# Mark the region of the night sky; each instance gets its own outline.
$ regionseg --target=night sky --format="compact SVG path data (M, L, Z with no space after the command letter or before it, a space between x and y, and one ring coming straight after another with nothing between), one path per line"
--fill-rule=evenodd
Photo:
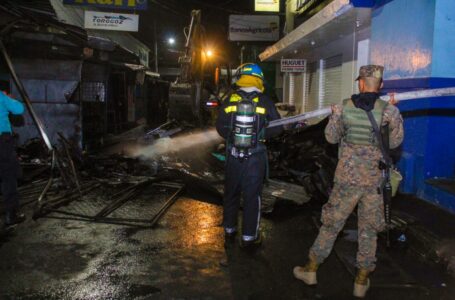
M153 68L154 54L154 45L155 41L154 32L154 22L156 24L158 44L159 62L159 66L178 66L178 57L182 55L181 51L184 51L185 38L183 33L183 29L189 26L191 18L191 11L199 8L202 12L202 24L206 32L206 38L207 44L213 48L216 54L220 55L235 64L239 57L241 45L235 42L228 42L228 31L229 15L234 14L258 14L254 12L254 0L148 0L148 9L144 11L139 10L134 12L140 15L139 33L130 33L150 48L150 64ZM52 11L52 7L49 0L14 0L18 3L27 4L33 8ZM171 37L175 38L176 44L172 46L168 45L167 40ZM111 10L97 7L96 10L111 12ZM129 10L119 10L128 13L134 13Z
M183 34L183 28L189 26L191 13L193 9L202 9L202 23L206 31L207 40L218 52L222 51L224 56L232 59L236 59L238 55L238 50L235 44L228 41L228 20L230 14L247 14L254 13L254 0L149 0L149 7L147 11L143 12L139 12L140 16L140 32L134 35L146 44L153 50L154 40L154 25L155 19L157 24L157 32L159 43L159 49L160 65L169 65L176 64L179 55L176 51L184 49L185 38ZM166 44L169 37L175 37L176 41L175 45L171 47Z

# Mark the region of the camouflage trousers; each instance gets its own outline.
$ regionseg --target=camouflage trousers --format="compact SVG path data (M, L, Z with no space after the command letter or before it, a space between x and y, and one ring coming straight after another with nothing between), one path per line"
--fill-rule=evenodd
M344 226L346 221L357 205L358 225L358 240L357 267L367 269L371 271L375 270L377 241L377 233L385 229L384 209L382 194L378 194L376 187L369 188L335 184L334 188L328 202L323 206L321 218L322 226L320 229L319 234L310 250L309 255L321 263L328 257L332 249L337 236Z

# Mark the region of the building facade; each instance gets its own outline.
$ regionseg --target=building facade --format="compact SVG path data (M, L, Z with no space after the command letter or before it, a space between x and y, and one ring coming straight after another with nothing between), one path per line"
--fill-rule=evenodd
M159 103L166 101L168 84L159 79L159 75L149 71L149 48L127 32L84 29L84 10L96 10L98 8L64 5L62 0L43 1L26 3L7 1L0 3L1 25L13 24L3 40L10 54L14 67L30 98L34 110L43 123L52 143L56 144L61 133L76 146L87 149L102 145L107 134L117 134L134 126L140 118L142 125L146 122L151 126L162 121L161 115L166 115ZM29 113L25 113L23 125L14 129L19 137L19 143L23 144L40 135ZM4 62L0 59L0 83L3 90L8 90L16 99L21 97Z
M361 65L370 64L380 64L385 66L384 81L384 92L402 92L455 86L455 2L450 0L287 0L286 5L286 36L259 55L262 61L275 61L279 71L279 61L284 58L306 59L306 71L299 73L277 73L277 90L282 89L284 102L295 106L298 112L305 112L324 107L332 103L337 103L357 92L357 86L354 80ZM414 195L455 213L455 148L453 144L455 136L455 97L436 97L402 102L398 105L404 117L406 134L404 143L398 154L398 165L404 177L400 192Z

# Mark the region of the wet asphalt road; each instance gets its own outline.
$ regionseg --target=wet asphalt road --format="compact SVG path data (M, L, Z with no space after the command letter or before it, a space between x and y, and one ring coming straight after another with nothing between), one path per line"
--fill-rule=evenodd
M304 262L307 252L317 233L317 228L314 221L318 208L281 206L271 215L262 219L264 245L255 251L246 251L239 248L237 242L224 244L223 230L220 226L222 219L222 208L217 205L182 197L170 209L155 229L142 229L118 225L98 224L70 220L42 219L35 221L29 220L14 231L0 238L0 299L321 299L351 299L353 277L336 254L332 254L318 273L319 283L317 287L307 287L292 277L292 267ZM428 288L378 286L372 288L368 299L455 299L451 282L438 280L434 283L424 282ZM343 255L354 257L355 253L349 249L356 245L348 239L341 239L344 244L339 248ZM422 262L411 259L411 263L419 273L430 267L432 272L439 272L437 266L427 266ZM143 210L158 205L150 198ZM385 279L372 277L373 282L384 283ZM440 282L447 286L442 288Z

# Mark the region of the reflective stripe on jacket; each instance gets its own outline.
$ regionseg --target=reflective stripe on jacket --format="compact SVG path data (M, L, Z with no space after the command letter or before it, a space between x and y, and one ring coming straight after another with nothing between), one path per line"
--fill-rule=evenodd
M242 97L240 95L236 94L232 94L229 100L230 104L230 105L229 105L224 109L226 113L230 113L238 111L237 110L237 103L242 100ZM265 115L266 113L266 108L258 106L256 106L256 113L259 114ZM256 97L252 99L254 103L258 103L259 101L259 97ZM232 106L231 103L233 104Z

